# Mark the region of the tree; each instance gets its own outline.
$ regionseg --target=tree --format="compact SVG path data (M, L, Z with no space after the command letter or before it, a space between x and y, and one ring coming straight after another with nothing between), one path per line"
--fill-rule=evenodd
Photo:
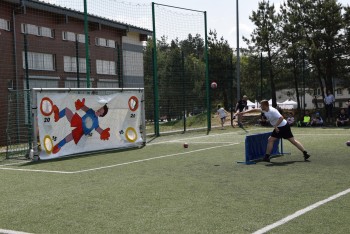
M233 53L227 41L222 37L218 38L216 30L210 30L208 39L209 55L209 76L211 81L215 81L218 85L218 89L217 89L212 97L214 101L223 101L224 108L229 108L232 103L230 103L230 94L232 94L232 84L233 76L232 78L233 70L232 61Z
M304 31L300 22L302 19L302 13L301 11L302 7L307 7L307 2L304 0L297 0L293 1L288 1L281 5L282 29L282 43L281 45L285 52L288 59L287 64L291 69L293 76L294 89L295 89L298 106L299 110L301 106L300 104L299 91L299 77L302 72L301 65L305 59L305 51L306 47L303 35Z
M342 18L342 12L341 14L342 6L335 0L327 0L323 1L319 0L311 0L313 1L308 1L309 7L302 7L303 15L302 24L304 31L304 36L307 43L307 47L310 48L308 55L310 62L317 74L323 97L325 96L325 91L323 88L323 83L327 90L333 91L333 78L336 78L339 73L339 66L344 50L344 44L342 30L344 27L344 22Z
M250 46L251 50L258 52L262 51L267 53L267 66L269 77L270 86L271 90L272 104L275 108L277 106L276 93L275 81L275 77L278 72L278 68L277 63L278 63L279 55L281 52L281 38L280 27L281 15L276 14L274 4L270 5L269 1L258 2L260 3L257 11L253 11L252 15L250 16L250 20L254 23L256 27L251 35L251 40L244 38L245 42Z

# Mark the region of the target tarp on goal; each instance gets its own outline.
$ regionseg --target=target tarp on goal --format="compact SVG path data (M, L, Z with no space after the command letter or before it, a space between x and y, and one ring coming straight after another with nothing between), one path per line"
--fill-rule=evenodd
M107 95L99 95L70 93L63 93L41 92L37 93L37 124L41 148L40 159L50 159L68 155L110 149L131 147L134 145L139 145L143 143L142 135L140 131L141 121L141 106L142 92L137 92L126 91Z

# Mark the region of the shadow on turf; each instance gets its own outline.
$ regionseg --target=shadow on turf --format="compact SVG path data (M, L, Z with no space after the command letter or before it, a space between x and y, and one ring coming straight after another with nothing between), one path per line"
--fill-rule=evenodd
M33 165L40 164L51 163L64 161L69 160L73 160L90 157L98 157L102 155L113 153L138 150L141 148L126 148L124 149L115 149L102 152L97 151L89 153L79 154L70 155L52 159L46 160L30 161L30 162L19 165L20 167L24 167Z
M270 161L270 163L264 166L270 167L277 166L287 166L291 164L298 163L308 163L311 161L307 160L305 161L303 160L298 160L294 161L290 161L280 162L276 162Z

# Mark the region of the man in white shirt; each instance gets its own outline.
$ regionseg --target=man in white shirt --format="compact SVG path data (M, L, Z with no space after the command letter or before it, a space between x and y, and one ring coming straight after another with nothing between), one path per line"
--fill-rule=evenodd
M270 162L270 156L273 148L274 142L278 139L282 138L288 140L302 152L303 152L305 162L310 156L305 149L301 143L295 139L291 131L291 129L288 123L287 122L279 112L278 110L273 107L269 106L269 104L267 100L263 100L259 103L261 104L261 109L269 121L270 123L274 128L274 129L270 137L269 136L265 157L264 155L263 161ZM241 113L243 114L249 112L248 110L247 112Z

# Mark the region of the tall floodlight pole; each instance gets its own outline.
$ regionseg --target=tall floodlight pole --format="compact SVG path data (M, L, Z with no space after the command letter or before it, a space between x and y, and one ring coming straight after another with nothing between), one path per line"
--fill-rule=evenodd
M86 62L86 70L87 88L90 88L90 58L88 38L88 26L87 9L87 0L84 0L84 26L85 40L85 44ZM78 67L78 64L77 65Z
M153 42L153 76L154 96L154 131L156 136L160 136L159 121L159 103L158 84L158 75L157 70L158 72L157 59L157 52L156 35L155 8L155 4L156 3L152 2L152 16L153 34L152 38Z
M236 67L237 75L237 100L241 99L240 98L240 57L239 40L239 7L238 0L236 0L236 17L237 39L237 62Z

